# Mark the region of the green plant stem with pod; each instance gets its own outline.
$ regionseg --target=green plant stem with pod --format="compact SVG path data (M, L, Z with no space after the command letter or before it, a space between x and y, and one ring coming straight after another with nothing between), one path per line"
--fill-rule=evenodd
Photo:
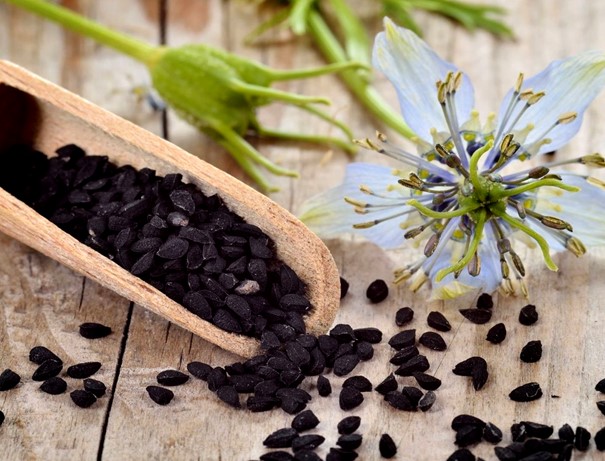
M182 118L211 137L228 151L248 175L266 192L278 190L263 175L261 167L276 175L298 177L298 172L277 165L254 148L243 136L251 131L261 137L327 144L339 147L351 154L354 150L351 131L345 125L317 107L318 104L329 104L329 100L319 97L306 96L270 88L272 82L307 78L364 67L364 64L347 60L320 67L307 69L281 70L270 68L252 60L203 44L195 44L178 47L154 46L101 25L67 9L43 0L3 0L36 14L125 54L146 65L150 73L153 86L163 100ZM343 138L291 132L283 132L262 126L256 116L256 108L272 102L280 102L293 105L311 113L336 127L344 134Z

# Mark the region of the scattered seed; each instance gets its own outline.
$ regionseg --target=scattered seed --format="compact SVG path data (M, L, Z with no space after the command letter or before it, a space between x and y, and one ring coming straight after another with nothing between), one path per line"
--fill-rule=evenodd
M383 334L378 328L368 327L366 328L359 328L354 330L354 334L356 339L360 341L364 341L373 344L381 343Z
M382 382L375 387L375 391L385 396L389 392L397 390L398 386L396 379L392 373L385 378Z
M446 461L475 461L476 459L474 455L468 449L464 448L460 448L453 453L448 457Z
M5 369L0 375L0 391L6 391L12 389L18 385L21 379L19 375L10 369Z
M293 420L290 426L297 431L300 432L306 431L315 428L319 424L319 420L312 410L305 410L298 414Z
M0 425L1 427L5 419L5 415L0 409ZM596 440L596 437L595 438Z
M405 362L399 366L399 368L394 373L400 376L412 376L416 372L423 372L429 369L430 365L427 358L422 355L418 355Z
M346 280L342 277L340 277L340 299L342 299L345 297L348 292L349 288L349 284L347 280Z
M474 356L457 364L453 370L453 373L460 376L470 376L472 379L473 388L477 391L483 388L489 376L486 362L482 357Z
M553 426L549 426L544 424L527 421L522 421L518 424L524 426L524 430L527 437L533 437L543 439L547 439L552 435L553 431Z
M301 450L312 450L316 448L323 443L326 439L322 436L317 434L307 434L295 438L292 442L292 448L295 453Z
M485 309L480 309L472 308L470 309L460 309L459 312L468 320L475 324L485 324L491 320L492 314L491 310Z
M428 411L433 405L435 403L436 399L436 394L432 391L429 390L420 398L417 405L420 410L424 412Z
M466 426L476 426L482 429L486 426L486 423L480 419L474 416L466 414L462 414L455 417L454 418L451 423L451 427L455 432Z
M531 382L522 385L514 389L509 394L509 398L514 401L521 402L527 402L539 399L543 394L539 384L535 382Z
M40 390L48 394L54 395L58 395L64 393L67 388L67 383L62 378L58 377L52 377L44 381L40 386Z
M195 377L205 381L212 370L212 367L206 363L194 361L195 362L190 362L187 366L187 370Z
M516 453L509 448L507 447L495 447L494 450L496 457L501 461L517 461L518 457Z
M456 432L455 440L455 444L461 447L466 447L477 443L481 441L483 434L483 429L480 427L472 425L464 426Z
M353 387L345 387L341 389L339 397L339 402L340 408L344 411L352 410L358 406L362 403L364 399L363 395L360 391Z
M353 376L348 378L343 382L342 387L353 387L362 392L372 392L372 384L369 379L363 376L359 375L357 376Z
M428 314L427 318L427 322L430 327L442 332L446 332L451 330L451 326L449 322L441 312L433 311Z
M269 448L287 448L292 446L292 442L299 436L296 430L292 428L284 428L276 431L272 433L263 441L263 445L267 446Z
M432 350L439 351L443 351L447 349L447 346L442 336L437 333L433 332L426 332L421 335L419 339L419 343L428 348Z
M289 453L285 451L276 451L267 453L260 456L260 461L292 461L296 459Z
M149 396L153 401L159 405L165 405L169 404L174 397L174 393L171 390L158 386L151 385L146 387L146 390Z
M337 429L339 434L351 434L356 431L359 427L362 419L358 416L349 416L342 419L337 425Z
M45 361L50 359L55 360L62 363L62 360L51 351L45 347L41 346L36 346L30 350L29 355L29 360L34 363L41 365Z
M366 291L366 297L369 299L371 303L379 303L383 301L388 295L389 290L387 285L383 279L377 279L371 283L368 287Z
M575 434L573 428L568 424L564 424L558 431L558 437L562 440L569 443L573 443L575 436Z
M409 323L413 320L414 312L410 307L404 307L399 309L396 313L395 320L397 326L403 326Z
M541 341L537 340L538 341L531 341L526 344L522 349L520 355L520 359L524 362L529 363L533 363L537 362L541 359L542 355L542 345Z
M319 375L317 381L317 387L319 395L323 397L326 397L330 395L332 391L332 389L329 379L322 375Z
M239 396L237 391L234 387L229 385L225 385L220 387L216 392L219 399L231 406L235 408L240 408L241 406L239 399Z
M95 397L99 398L106 394L106 386L103 382L90 378L86 378L83 382L85 390L92 393Z
M529 304L522 308L519 314L519 322L523 325L528 326L532 325L537 322L539 316L535 305Z
M86 362L74 365L73 365L68 368L66 372L69 377L77 379L82 379L87 378L94 374L101 368L102 364L99 362Z
M356 343L355 347L355 351L360 360L364 361L371 360L374 355L374 349L372 344L364 341L361 341Z
M179 371L175 370L164 370L158 374L156 378L158 383L164 386L176 386L181 385L185 383L189 380L189 376Z
M415 344L416 338L415 339L416 329L408 329L400 332L396 334L389 340L388 344L393 348L398 351L406 347L412 346Z
M297 461L322 461L322 458L313 451L310 449L302 449L300 450L295 452L294 456L294 460Z
M355 335L353 329L350 325L346 324L338 324L330 330L329 335L331 338L335 339L339 342L347 342L355 340ZM338 345L334 346L332 343L331 347L333 353L337 349ZM320 349L322 346L321 339L326 337L322 335L318 340L320 341ZM328 355L332 354L322 349L322 351ZM327 338L323 340L328 341Z
M605 378L601 380L600 380L595 387L595 391L596 390L602 393L605 393Z
M338 439L336 443L343 449L352 451L360 447L363 440L362 435L358 434L344 434L346 435L341 435Z
M387 393L384 398L386 402L394 408L403 411L415 411L417 406L413 404L408 397L408 396L400 392L392 391Z
M87 322L89 323L84 323L79 326L79 332L82 337L89 339L97 339L105 337L112 333L112 329L110 327L103 325L99 323L95 323Z
M493 299L491 295L487 293L482 293L477 300L476 307L480 309L492 309L494 304Z
M337 358L334 362L333 373L337 376L344 376L348 374L353 371L355 367L359 364L360 360L356 354L348 354Z
M87 408L94 404L97 400L95 396L91 393L85 390L75 390L70 393L71 400L78 406L82 408Z
M388 459L392 458L396 455L397 451L397 447L395 443L390 435L384 432L381 437L379 443L379 450L382 457Z
M596 403L597 407L602 414L605 415L605 401L599 401Z
M488 331L486 339L490 342L494 344L498 344L502 342L506 337L506 328L503 323L499 323L491 327L489 331Z
M483 433L482 435L484 440L488 442L493 444L497 444L501 442L503 437L503 433L497 426L490 422L488 422L483 429Z
M414 372L413 375L417 382L419 386L426 390L434 391L440 387L442 383L439 379L433 376L420 372Z
M574 445L576 449L580 451L584 451L588 450L590 440L591 436L590 432L581 426L577 426L575 433L575 440Z
M601 451L605 451L605 427L603 428L602 428L595 434L594 439L597 450ZM2 421L2 416L0 411L0 425Z
M63 367L63 362L52 359L48 359L43 362L35 371L32 376L32 380L37 381L44 381L50 378L55 376L60 373Z

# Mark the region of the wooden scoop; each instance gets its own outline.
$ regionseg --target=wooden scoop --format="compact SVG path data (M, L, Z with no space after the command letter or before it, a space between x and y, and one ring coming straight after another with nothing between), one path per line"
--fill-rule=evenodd
M333 322L339 302L339 275L333 259L324 244L295 217L265 196L229 175L172 144L9 62L0 61L0 148L17 143L27 143L48 154L65 144L75 143L92 155L105 155L117 165L129 164L138 169L149 166L159 174L182 173L184 181L196 184L205 194L218 194L229 208L250 223L262 228L275 242L277 257L290 266L307 285L307 294L314 308L306 319L307 331L314 334L324 334ZM198 317L148 284L63 231L19 200L0 188L0 230L10 236L220 347L248 358L259 352L259 341L253 338L227 332Z

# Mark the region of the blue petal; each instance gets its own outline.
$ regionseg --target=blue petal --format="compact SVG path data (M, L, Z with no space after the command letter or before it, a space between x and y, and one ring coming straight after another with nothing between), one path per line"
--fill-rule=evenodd
M578 131L582 122L582 116L587 107L598 94L605 84L605 54L598 51L588 51L576 56L552 62L546 69L523 82L522 90L531 89L535 92L545 91L545 96L525 112L517 123L514 129L523 129L530 123L535 126L524 143L526 147L539 140L543 133L551 127L562 114L569 112L577 112L578 116L574 122L557 126L545 136L551 139L551 143L541 146L537 153L544 153L558 149L567 143ZM501 105L498 119L501 124L514 90L510 90ZM513 120L525 104L521 102L511 116Z
M432 144L431 127L441 132L449 132L442 110L437 98L436 82L445 79L447 74L458 70L454 65L441 59L428 45L409 30L397 27L389 18L384 19L385 32L378 33L374 46L373 57L373 65L386 75L396 89L404 119L411 129L422 139ZM469 79L464 75L460 88L456 91L456 105L459 124L463 123L469 119L474 102L473 89Z
M299 217L310 229L323 238L329 238L348 233L354 233L362 235L376 244L384 248L395 248L403 245L405 231L399 226L406 217L391 219L367 229L354 229L352 225L376 219L380 219L401 212L414 209L404 204L409 197L398 190L389 190L389 186L397 183L397 178L393 176L391 168L377 165L361 163L352 163L347 166L346 174L343 184L311 198L303 204ZM353 207L344 201L344 197L349 197L363 202L382 203L396 203L394 207L385 208L367 215L362 215L355 213ZM400 201L374 198L360 192L359 188L362 184L367 186L377 193L395 198L400 198Z

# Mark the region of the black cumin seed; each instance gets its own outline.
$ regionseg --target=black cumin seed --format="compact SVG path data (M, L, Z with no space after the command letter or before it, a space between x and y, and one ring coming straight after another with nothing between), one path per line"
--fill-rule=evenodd
M451 424L451 428L455 431L459 430L465 426L476 426L482 429L485 427L486 423L480 419L474 416L466 414L462 414L453 418Z
M262 444L269 448L287 448L292 446L292 442L299 436L297 431L292 428L284 428L276 431L267 436Z
M295 461L322 461L322 458L313 451L309 449L302 449L300 450L295 452L294 457Z
M501 442L503 437L503 433L497 426L490 422L488 422L483 429L483 439L488 442L493 444L497 444Z
M529 304L521 308L519 315L519 322L523 325L528 326L532 325L537 322L539 316L535 305Z
M527 437L533 437L543 439L548 439L552 435L553 431L553 426L549 426L544 424L527 421L521 421L519 424L523 426Z
M241 406L239 399L238 391L232 386L226 385L220 387L216 392L219 399L231 406L235 408L240 408Z
M347 280L346 280L342 277L340 277L340 299L344 298L348 292L349 288L349 284Z
M449 322L441 312L433 311L428 314L427 318L427 322L430 327L435 329L439 331L446 332L451 330L451 326Z
M596 384L595 389L596 390L602 393L605 393L605 379L602 379Z
M364 376L358 375L347 378L342 385L344 387L353 387L362 392L372 392L372 383Z
M539 399L543 394L539 384L535 382L531 382L522 385L512 390L509 394L509 398L514 401L521 402L527 402Z
M293 420L290 426L299 432L306 431L315 428L319 424L319 420L312 410L305 410L298 414Z
M67 388L67 383L62 378L58 377L51 377L43 382L40 386L40 390L48 394L54 395L58 395L64 393Z
M262 412L269 411L278 406L279 400L273 397L267 396L259 396L256 395L248 397L246 402L246 406L249 411L254 412Z
M152 267L154 258L154 252L150 251L137 260L132 266L129 270L134 275L140 275L148 271Z
M408 346L396 352L390 360L390 364L391 363L395 365L400 365L406 362L412 358L419 355L419 349L415 346Z
M370 327L365 328L359 328L354 330L354 334L356 339L360 341L365 341L372 344L376 344L381 342L383 334L378 328Z
M346 435L341 435L338 439L336 443L342 448L346 450L355 450L361 446L363 440L362 435L358 434L344 434Z
M516 461L519 459L518 458L514 451L506 447L498 447L498 446L494 448L494 450L495 454L499 461Z
M86 378L83 382L85 390L92 393L95 397L99 398L106 394L106 386L103 382L90 378Z
M457 450L448 457L446 461L475 461L476 459L472 452L466 448L462 448Z
M413 320L414 312L410 307L404 307L399 309L396 313L395 318L395 322L397 326L403 326L405 325Z
M393 348L398 351L406 347L413 346L415 343L416 337L415 339L416 329L408 329L400 332L396 334L389 340L388 344Z
M590 440L591 436L590 432L581 426L577 426L575 433L575 440L574 445L576 449L580 451L584 451L588 450Z
M202 380L206 380L209 374L212 370L211 366L207 364L202 362L195 361L191 362L187 365L187 370L195 377Z
M32 376L32 380L37 381L44 381L50 378L55 376L60 373L63 367L63 362L51 359L48 359L43 362L35 371Z
M323 443L326 439L322 436L317 434L309 434L296 437L292 442L292 448L294 452L302 450L312 450L316 448Z
M491 295L487 293L482 293L478 298L477 300L476 307L480 309L492 309L494 304L493 299Z
M189 241L176 237L167 241L160 246L155 254L161 258L171 260L177 259L183 257L187 252L189 248Z
M394 391L398 388L398 384L393 374L392 373L388 376L380 383L375 387L375 391L383 395L385 395L390 392Z
M527 434L525 425L520 423L515 423L513 424L512 424L510 429L511 435L513 442L522 442L526 440L527 438Z
M399 392L395 391L390 391L392 392L387 393L384 398L386 402L394 408L404 411L415 411L416 407L410 400L407 396Z
M437 333L433 332L426 332L421 335L419 339L419 343L428 348L432 350L439 351L443 351L447 349L447 346L442 336Z
M595 434L594 439L597 450L601 451L605 451L605 427L603 428L602 428ZM0 415L0 423L1 425L2 418Z
M371 360L374 355L374 350L373 345L369 343L364 341L360 341L355 344L355 351L358 357L363 361Z
M353 330L351 326L347 324L336 324L329 332L329 336L336 339L340 343L348 342L356 339ZM320 342L320 349L321 347L323 352L329 355L331 352L323 350L322 343L322 335L318 339ZM333 345L330 347L334 347Z
M191 195L191 193L185 190L175 190L170 193L169 197L174 206L181 209L189 214L193 214L195 211L195 203Z
M421 372L412 373L417 382L419 386L426 390L434 391L440 387L442 383L439 379L433 376Z
M19 375L10 369L5 369L0 375L0 391L6 391L11 389L17 386L21 379Z
M176 386L181 385L185 383L189 380L189 376L179 371L175 370L164 370L158 374L156 378L158 383L164 386Z
M468 426L464 426L456 432L455 440L455 444L461 447L466 447L477 443L481 441L483 433L483 429L477 426L470 425Z
M558 437L562 440L569 443L573 443L575 436L574 430L573 429L570 425L566 423L558 430Z
M260 461L291 461L295 459L291 454L285 451L277 451L266 453L260 456Z
M112 333L112 329L109 327L98 323L90 322L80 324L79 328L79 332L82 337L89 339L97 339L105 337Z
M70 366L67 370L66 373L69 377L77 379L82 379L87 378L94 374L101 368L102 364L99 362L86 362Z
M218 309L214 315L212 319L213 323L220 328L226 331L234 333L242 333L242 327L238 321L225 309Z
M388 295L389 291L388 287L384 280L378 279L371 283L368 287L366 291L366 296L370 301L372 303L379 303L386 299Z
M55 360L59 362L63 361L51 351L45 347L41 346L36 346L30 350L29 355L29 359L30 361L39 365L45 361L51 359Z
M433 391L429 391L424 394L420 399L418 402L418 407L421 411L426 412L432 407L436 400L436 395Z
M429 369L430 365L427 358L423 355L419 355L412 358L406 362L399 366L399 368L394 373L401 376L412 376L414 372L423 372Z
M82 408L87 408L94 404L97 400L93 393L83 390L75 390L70 393L71 400L78 406Z
M605 415L605 401L599 401L596 403L597 407L602 414Z
M472 309L460 309L459 312L468 320L475 324L484 324L491 320L492 314L491 310L471 308Z
M359 427L361 423L361 418L358 416L349 416L342 419L337 425L337 429L339 434L351 434L356 431Z
M419 389L415 387L411 386L404 386L401 391L403 395L404 395L409 399L413 406L417 406L419 401L422 397L423 396L423 392Z
M360 361L359 357L355 354L348 354L337 358L334 362L333 372L337 376L344 376L348 374L353 371Z
M170 390L159 386L155 386L147 386L146 390L149 396L153 401L159 405L165 405L169 404L174 397L174 393Z
M397 451L397 447L395 443L390 435L384 432L381 437L379 443L379 450L382 457L388 459L392 458L396 455Z
M459 376L472 376L474 371L480 368L487 368L487 363L482 357L474 356L463 361L458 363L452 371L455 374Z
M204 296L201 292L193 291L189 291L183 298L182 304L191 312L201 318L205 320L212 320L212 309L210 305Z
M502 342L506 337L506 328L503 323L499 323L491 327L489 331L488 331L486 339L490 342L494 344L498 344Z
M330 395L332 391L332 389L329 379L322 375L319 375L317 381L317 387L319 395L323 397L326 397Z
M0 409L0 426L2 425L5 419L5 415Z
M351 410L359 406L363 402L364 398L362 393L358 390L352 387L345 387L341 389L339 397L339 402L340 408L344 411Z
M526 344L522 349L520 355L520 359L524 362L529 363L533 363L537 362L541 359L542 355L542 345L541 341L537 340L538 341L531 341Z
M343 450L342 448L336 447L331 447L329 452L326 458L326 461L353 461L358 458L358 454L354 451Z

